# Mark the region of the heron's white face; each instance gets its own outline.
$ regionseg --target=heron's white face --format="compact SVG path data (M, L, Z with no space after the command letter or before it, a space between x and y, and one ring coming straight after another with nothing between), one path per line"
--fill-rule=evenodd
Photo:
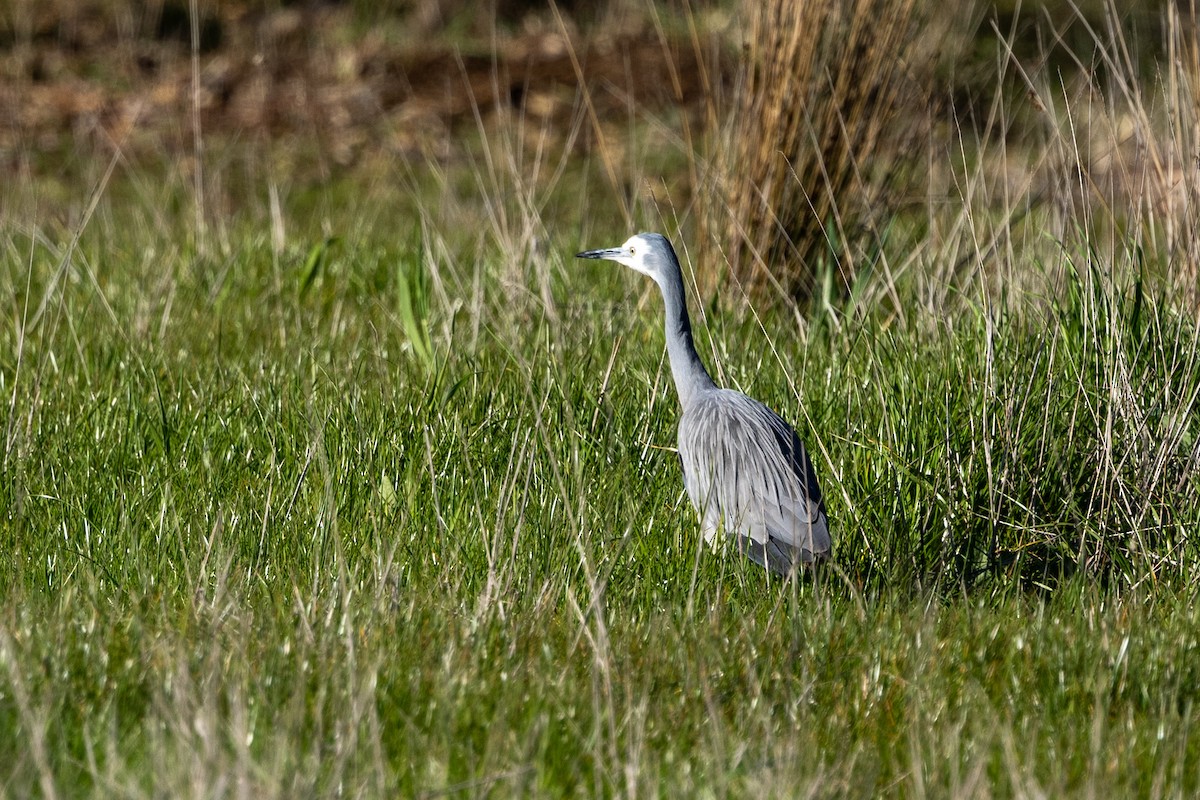
M610 260L621 264L650 277L656 277L655 273L651 267L652 261L649 257L651 250L651 245L649 241L640 235L633 235L619 247L588 251L577 254L577 257Z
M641 273L649 276L653 275L648 265L647 256L650 250L649 242L639 235L634 235L620 246L620 256L612 259Z

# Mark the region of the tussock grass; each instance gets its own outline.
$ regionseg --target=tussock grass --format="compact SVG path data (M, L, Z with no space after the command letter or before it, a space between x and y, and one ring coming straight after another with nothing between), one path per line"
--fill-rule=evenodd
M810 298L822 273L829 272L842 288L852 286L860 269L858 248L845 246L886 219L875 219L874 207L884 201L901 168L913 172L908 158L925 128L934 66L941 59L950 62L965 44L964 31L912 0L861 0L857 2L745 3L744 56L728 123L717 150L714 187L702 197L706 219L713 228L705 241L708 260L728 264L733 278L756 288L773 287L786 297Z
M1192 211L1187 173L1171 217L1142 195L1095 179L1102 152L1125 166L1151 163L1106 136L1127 107L1098 102L1082 126L1092 85L1058 85L1025 71L1045 110L1032 134L1003 92L984 119L965 117L923 221L902 218L853 292L819 294L808 317L750 302L744 315L696 302L700 343L728 382L762 398L796 423L821 472L836 540L836 563L816 577L783 586L747 563L702 549L671 450L676 413L652 289L606 265L567 265L566 253L622 238L625 214L588 199L610 164L565 159L525 117L478 117L464 174L397 160L391 172L305 191L250 163L242 216L216 212L230 197L208 191L204 250L197 239L193 175L115 158L94 169L59 224L30 220L0 227L0 397L4 401L0 542L0 785L15 796L434 796L438 795L1191 796L1200 782L1197 643L1197 329L1188 301L1186 237L1170 235ZM1129 70L1118 72L1146 111L1132 122L1168 163L1180 164L1190 110L1158 101ZM638 202L647 227L689 231L689 209ZM631 153L667 125L630 114ZM578 213L580 232L547 222ZM1116 54L1116 28L1096 37Z

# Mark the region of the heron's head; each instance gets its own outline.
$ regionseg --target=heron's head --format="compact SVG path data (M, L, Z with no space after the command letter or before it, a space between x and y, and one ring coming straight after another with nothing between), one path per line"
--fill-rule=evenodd
M678 260L670 243L662 234L652 233L641 233L631 237L618 247L591 250L578 253L576 258L599 259L611 260L629 267L658 281L672 269L678 270Z

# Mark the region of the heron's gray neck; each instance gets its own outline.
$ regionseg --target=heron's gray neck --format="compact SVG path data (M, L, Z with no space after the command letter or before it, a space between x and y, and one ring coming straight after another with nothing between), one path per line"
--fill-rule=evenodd
M682 275L677 265L673 274L668 274L659 282L665 305L665 329L668 352L674 381L681 405L686 409L698 392L716 387L699 358L694 345L690 321L686 305Z

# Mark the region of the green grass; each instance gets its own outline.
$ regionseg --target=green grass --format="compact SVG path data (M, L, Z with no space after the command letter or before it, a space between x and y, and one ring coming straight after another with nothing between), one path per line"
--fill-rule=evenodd
M375 234L351 195L325 225L337 241L314 237L275 253L253 224L224 232L228 251L200 257L189 246L187 198L163 228L143 222L144 209L103 199L73 254L67 236L11 230L4 241L5 319L0 377L6 404L0 620L0 755L5 793L77 796L533 794L1188 796L1200 783L1196 545L1196 328L1118 252L1119 279L1088 268L1045 269L1045 290L1000 309L967 292L951 317L914 311L903 328L889 314L829 310L799 336L784 312L741 316L709 307L700 343L719 354L726 380L767 400L795 421L816 455L836 533L836 567L798 585L780 586L751 565L701 549L673 452L675 400L663 362L658 300L633 274L565 259L578 245L607 244L620 230L552 241L542 267L445 253L418 225ZM920 282L900 280L896 287L919 309Z

